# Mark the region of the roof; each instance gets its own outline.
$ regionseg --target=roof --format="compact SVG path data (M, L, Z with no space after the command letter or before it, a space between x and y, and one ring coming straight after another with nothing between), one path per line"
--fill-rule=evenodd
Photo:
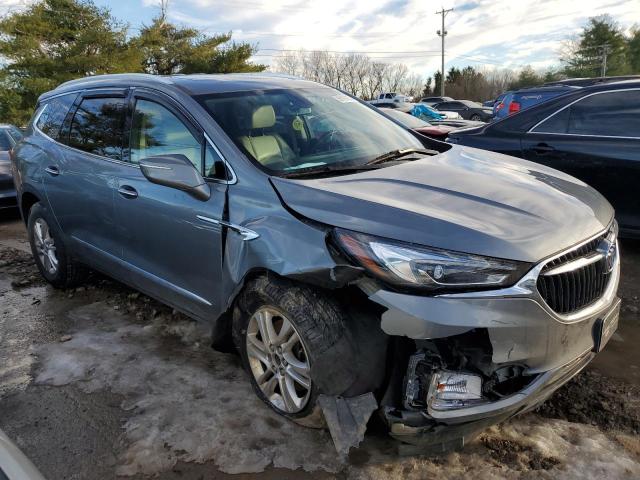
M320 84L287 75L267 73L200 74L161 76L135 73L133 74L113 74L92 76L63 83L54 90L43 94L41 98L45 98L52 95L84 88L109 87L117 88L134 86L161 87L171 89L176 87L190 95L196 95L260 89L297 88L316 86L320 86Z

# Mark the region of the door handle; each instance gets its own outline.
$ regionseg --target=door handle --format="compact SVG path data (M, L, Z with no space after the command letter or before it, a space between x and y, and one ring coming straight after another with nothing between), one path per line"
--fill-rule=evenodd
M128 185L123 185L118 188L118 193L124 197L127 198L133 199L138 197L138 192L132 187Z
M533 147L532 149L536 154L543 155L551 153L556 151L557 150L553 147L545 143L540 143Z
M45 172L49 173L52 176L57 176L61 173L60 172L57 166L49 166L45 168Z

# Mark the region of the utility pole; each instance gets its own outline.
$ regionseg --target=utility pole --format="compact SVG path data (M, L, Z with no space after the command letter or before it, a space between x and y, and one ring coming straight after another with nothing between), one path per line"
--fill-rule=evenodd
M601 75L602 77L606 77L607 62L607 56L609 52L609 44L605 44L601 46L602 50L602 64Z
M445 29L445 17L447 13L453 11L453 8L445 10L443 7L441 11L436 12L437 15L441 15L442 22L442 26L441 30L438 30L437 33L441 38L442 49L441 54L442 54L441 65L441 75L440 96L444 96L445 92L445 54L445 37L448 33Z

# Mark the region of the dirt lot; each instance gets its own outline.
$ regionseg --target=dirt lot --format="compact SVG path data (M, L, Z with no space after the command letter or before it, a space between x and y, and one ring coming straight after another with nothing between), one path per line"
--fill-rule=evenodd
M204 328L139 293L95 274L85 286L69 291L57 291L44 284L37 274L25 238L24 226L14 214L0 217L0 427L11 436L49 479L164 478L168 479L407 478L471 478L475 480L497 478L640 478L640 312L640 243L623 242L622 316L619 331L589 369L560 390L537 411L488 430L462 452L439 457L424 457L397 453L397 445L382 435L368 434L362 447L340 462L326 432L305 429L280 419L256 399L236 357L211 351L207 344Z

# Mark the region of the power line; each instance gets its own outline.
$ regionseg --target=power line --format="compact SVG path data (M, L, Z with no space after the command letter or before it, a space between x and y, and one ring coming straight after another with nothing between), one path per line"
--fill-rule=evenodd
M259 51L266 51L289 52L297 52L301 51L306 52L317 52L340 53L344 53L348 54L357 53L367 54L371 53L378 54L438 54L440 51L430 50L422 51L418 50L410 51L379 51L357 50L348 50L344 51L336 50L326 50L322 49L318 50L292 49L261 48L260 47Z

